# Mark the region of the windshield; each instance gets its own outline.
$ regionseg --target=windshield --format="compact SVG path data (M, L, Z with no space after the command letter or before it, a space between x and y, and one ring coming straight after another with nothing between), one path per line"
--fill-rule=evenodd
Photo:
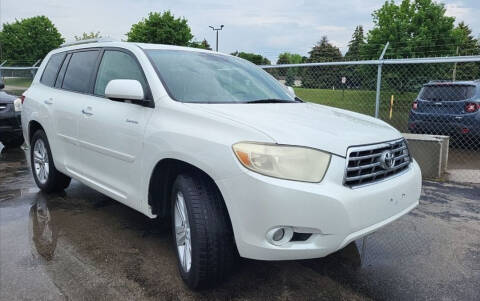
M171 97L178 101L194 103L242 103L259 101L286 102L294 102L295 100L280 83L260 68L251 63L241 59L218 54L178 50L146 50L147 53L158 72Z

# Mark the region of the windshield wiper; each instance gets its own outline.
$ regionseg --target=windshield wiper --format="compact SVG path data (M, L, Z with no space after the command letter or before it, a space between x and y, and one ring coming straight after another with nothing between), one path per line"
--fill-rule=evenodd
M247 101L244 103L293 103L295 102L290 100L276 99L258 99L260 100L255 100Z

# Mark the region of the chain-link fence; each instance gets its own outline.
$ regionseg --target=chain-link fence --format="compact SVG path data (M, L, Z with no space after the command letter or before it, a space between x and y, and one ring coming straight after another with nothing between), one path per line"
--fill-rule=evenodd
M296 95L303 100L353 111L377 117L389 123L403 133L442 135L449 137L448 168L447 179L454 181L480 183L480 56L413 59L398 59L278 65L261 66L267 71L283 83L294 88ZM5 85L5 91L9 93L19 95L28 88L37 70L39 62L26 62L17 67L4 62L0 66L0 74ZM432 161L433 166L439 158L425 146L422 156Z
M17 95L21 95L30 85L35 75L38 68L37 66L40 64L40 60L35 62L27 61L3 61L0 65L0 77L2 81L5 85L4 91L11 94Z
M440 135L449 137L448 168L445 178L454 181L480 183L480 56L462 57L359 61L261 66L285 85L293 87L297 96L303 100L353 111L380 118L404 133ZM440 159L426 146L420 155L435 164ZM430 136L412 136L416 139L429 140Z

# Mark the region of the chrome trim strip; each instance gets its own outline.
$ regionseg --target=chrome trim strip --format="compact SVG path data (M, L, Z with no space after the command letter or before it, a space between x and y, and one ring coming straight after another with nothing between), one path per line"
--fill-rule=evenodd
M355 171L357 170L370 168L375 167L381 165L380 162L376 162L371 164L360 166L347 168L347 171Z
M388 170L384 170L373 173L363 175L359 176L351 177L346 177L345 181L353 181L377 176L382 175L391 171L394 171L403 167L411 163L410 162L409 160L408 162L404 162Z
M343 185L353 189L376 184L394 178L403 174L410 170L411 157L406 139L401 138L394 140L372 144L366 145L356 146L352 146L347 149L344 174ZM349 162L354 161L372 158L376 157L381 156L382 153L350 158L351 153L365 151L370 151L379 149L384 148L393 147L391 146L399 143L403 143L405 144L390 151L395 152L401 151L407 149L409 155L402 154L395 158L395 161L404 158L408 156L410 158L408 162L401 163L393 169L399 169L403 167L408 166L406 169L399 172L390 176L363 184L354 185L350 185L346 183L347 181L358 180L364 178L373 177L384 174L388 171L383 172L379 172L372 174L363 175L355 177L347 177L347 172L352 171L368 168L376 167L378 162L372 163L367 165L356 167L349 167Z

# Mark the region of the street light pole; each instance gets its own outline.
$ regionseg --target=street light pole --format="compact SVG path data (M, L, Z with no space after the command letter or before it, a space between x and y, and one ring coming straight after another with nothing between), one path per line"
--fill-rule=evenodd
M220 27L218 28L213 27L215 26L208 26L214 31L216 31L216 50L218 53L218 31L222 30L224 26L225 25L220 25Z

